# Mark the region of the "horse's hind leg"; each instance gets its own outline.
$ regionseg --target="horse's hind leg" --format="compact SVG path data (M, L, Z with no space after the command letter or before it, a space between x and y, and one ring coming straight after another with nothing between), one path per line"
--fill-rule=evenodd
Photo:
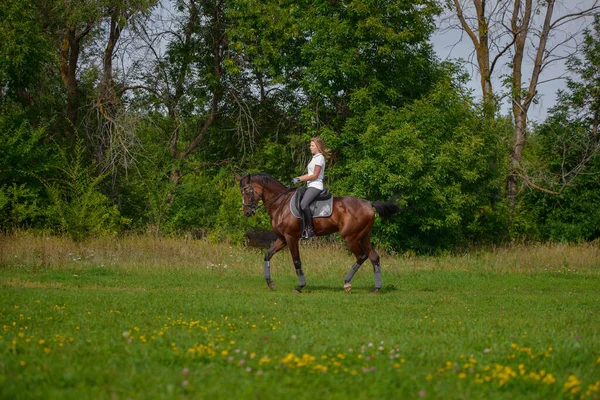
M286 246L286 242L281 238L277 238L271 246L267 252L264 258L264 278L265 278L269 288L274 291L275 287L275 283L271 280L270 265L270 261L274 254L281 250Z
M359 242L354 238L346 238L346 241L350 249L356 257L356 262L347 273L344 278L345 282L344 285L344 289L348 294L351 290L351 281L354 275L365 261L368 257L362 248Z
M302 265L299 252L299 242L298 244L299 238L295 237L293 238L287 238L288 243L289 247L296 273L298 277L298 285L294 291L296 293L300 293L305 285L306 287L306 280L302 269Z
M372 247L369 235L361 240L361 246L365 252L370 260L373 266L374 275L375 287L372 293L375 294L382 288L382 280L380 262L380 257L376 251Z

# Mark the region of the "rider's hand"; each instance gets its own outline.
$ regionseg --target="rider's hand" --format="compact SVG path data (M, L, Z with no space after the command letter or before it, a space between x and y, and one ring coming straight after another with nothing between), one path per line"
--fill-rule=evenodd
M289 186L293 186L301 182L301 179L298 177L296 177L291 181L291 185Z

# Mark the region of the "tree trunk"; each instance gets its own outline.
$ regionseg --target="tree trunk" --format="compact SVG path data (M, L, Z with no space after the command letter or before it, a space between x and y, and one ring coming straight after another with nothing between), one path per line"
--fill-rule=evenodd
M71 137L74 136L75 131L78 121L79 95L78 90L78 83L76 73L80 50L81 41L91 30L93 24L89 23L81 33L77 34L75 26L68 26L61 44L60 51L60 69L62 78L67 90L67 96L66 117L68 121L67 131Z
M100 86L100 96L97 107L105 121L99 129L99 136L96 149L95 149L98 173L108 170L112 167L107 164L107 153L112 141L113 131L117 130L117 110L119 99L115 90L113 78L113 63L114 51L121 34L121 28L119 24L121 17L121 11L118 7L111 11L110 16L109 36L103 56L103 68Z

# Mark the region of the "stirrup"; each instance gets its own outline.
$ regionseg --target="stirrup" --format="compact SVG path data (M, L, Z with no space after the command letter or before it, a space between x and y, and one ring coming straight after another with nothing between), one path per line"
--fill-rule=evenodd
M309 239L315 236L316 236L314 229L305 229L302 233L302 239Z

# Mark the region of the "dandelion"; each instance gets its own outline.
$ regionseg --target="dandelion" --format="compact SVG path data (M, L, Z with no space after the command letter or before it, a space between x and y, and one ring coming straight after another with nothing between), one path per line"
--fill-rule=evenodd
M551 385L555 383L556 382L556 378L550 373L551 374L547 374L542 380L542 384L543 383L547 385Z
M271 362L271 360L268 356L264 356L260 359L259 364L260 365Z
M25 367L26 366L26 362L23 360L20 361L20 366L23 367Z
M593 384L588 385L588 388L586 392L586 397L591 396L591 395L599 392L600 390L600 381L598 381Z
M565 393L569 393L573 395L578 393L581 389L580 385L581 383L576 376L572 375L571 374L568 378L567 382L563 385L563 390Z

